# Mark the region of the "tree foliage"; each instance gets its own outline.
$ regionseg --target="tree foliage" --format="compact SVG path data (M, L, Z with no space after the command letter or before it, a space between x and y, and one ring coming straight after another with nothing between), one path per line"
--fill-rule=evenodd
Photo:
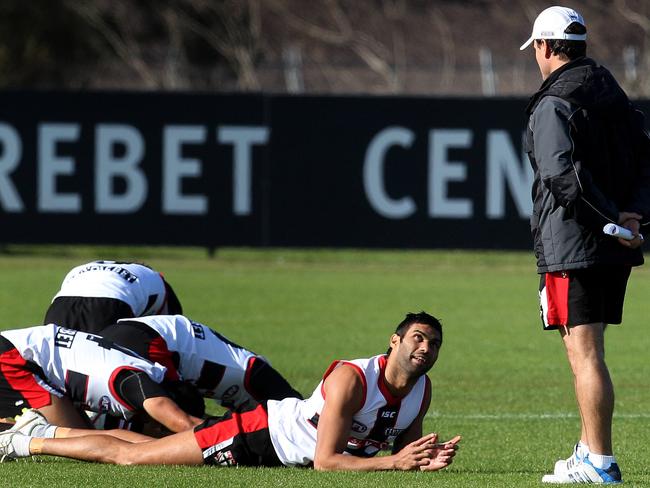
M321 93L456 94L481 95L481 80L489 75L499 95L523 95L535 90L541 80L531 54L517 49L529 34L534 18L548 3L541 0L125 0L4 0L0 5L0 88L255 91ZM614 71L632 95L650 96L650 2L642 0L589 0L579 7L588 23L590 54ZM479 60L488 51L489 66Z

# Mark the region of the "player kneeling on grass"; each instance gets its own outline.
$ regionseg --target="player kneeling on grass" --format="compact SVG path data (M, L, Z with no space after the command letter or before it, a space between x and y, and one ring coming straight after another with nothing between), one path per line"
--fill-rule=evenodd
M309 399L287 398L281 401L270 400L245 413L229 413L221 417L213 417L191 430L160 439L145 439L141 442L131 442L108 436L90 436L61 439L45 439L12 432L0 433L0 455L9 458L25 457L36 454L54 455L89 461L120 464L189 465L212 464L226 466L312 466L320 470L436 470L446 467L452 462L460 436L439 444L435 433L422 436L422 422L431 400L431 386L426 373L436 361L442 342L442 328L438 320L427 313L408 314L391 337L389 353L366 359L333 362ZM392 455L372 457L392 445Z
M60 326L92 333L99 333L104 328L122 318L140 317L158 314L182 314L182 306L172 288L159 272L143 264L126 262L106 261L93 261L73 268L65 277L60 288L46 312L43 324L55 323Z
M128 420L140 413L145 413L172 432L184 431L200 423L201 419L187 413L172 399L173 394L162 384L166 370L162 365L148 361L132 352L97 335L60 327L54 324L0 332L0 417L9 417L19 415L24 407L38 409L51 423L59 426L80 429L89 428L88 419L78 412L78 408ZM186 395L181 393L176 399L185 401Z
M289 397L302 398L301 394L291 387L284 377L272 367L266 359L234 343L210 328L181 315L160 315L156 316L122 320L104 329L101 333L103 337L130 349L153 362L157 362L167 367L166 378L172 382L181 378L195 386L204 397L213 399L224 407L234 411L249 410L261 401L272 399L280 400Z

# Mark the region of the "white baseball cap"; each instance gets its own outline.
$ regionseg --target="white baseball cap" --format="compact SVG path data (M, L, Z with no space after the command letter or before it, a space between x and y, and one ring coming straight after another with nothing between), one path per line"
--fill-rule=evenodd
M519 48L524 51L535 39L547 39L586 40L587 34L572 34L564 32L569 25L575 22L585 25L583 17L577 12L570 8L558 6L553 6L546 9L539 14L534 23L531 37Z

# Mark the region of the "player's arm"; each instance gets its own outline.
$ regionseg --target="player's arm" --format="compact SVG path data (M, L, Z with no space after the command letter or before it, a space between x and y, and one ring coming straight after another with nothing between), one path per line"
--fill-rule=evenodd
M317 440L314 461L314 468L318 470L345 470L366 471L399 469L404 470L416 469L429 463L430 450L433 446L433 435L426 436L408 445L397 454L372 458L364 458L343 454L345 449L352 422L353 416L360 408L364 400L364 390L363 383L359 374L351 365L341 365L330 374L323 383L325 402L319 418L317 430Z
M126 404L134 410L144 410L152 418L173 432L179 432L190 429L202 422L202 420L192 416L183 411L169 396L169 395L161 385L155 382L143 371L131 370L125 370L116 375L114 386L114 390Z
M642 112L634 107L632 107L635 120L632 136L634 143L634 151L637 157L638 168L634 188L627 189L630 197L625 210L630 213L639 215L640 224L647 234L650 223L650 135L646 129L646 117Z
M569 120L573 119L573 123L580 124L579 116L573 118L572 109L569 103L555 96L547 96L539 104L533 114L533 132L535 156L542 182L549 190L560 205L566 208L584 205L590 217L586 223L600 234L604 225L618 220L619 210L614 202L605 196L595 184L591 174L584 164L579 164L581 155L576 154Z
M143 407L149 416L173 432L180 432L191 429L202 422L202 419L197 418L190 415L185 412L174 402L169 397L163 396L147 398L143 403Z

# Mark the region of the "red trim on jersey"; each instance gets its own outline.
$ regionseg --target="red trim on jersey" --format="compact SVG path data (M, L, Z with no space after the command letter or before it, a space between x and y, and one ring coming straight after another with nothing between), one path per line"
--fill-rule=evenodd
M180 380L179 374L173 361L173 355L171 351L170 352L164 339L160 335L150 342L148 349L148 359L153 362L157 362L166 367L165 378L172 381L176 381Z
M124 366L115 369L111 375L109 379L108 386L110 392L117 401L125 407L127 411L134 411L132 407L118 395L115 389L114 384L116 376L122 371L126 370L130 370L134 371L143 372L143 371L137 368L128 366Z
M0 370L4 378L11 388L19 392L24 397L27 402L29 407L37 409L51 404L51 396L50 392L44 389L36 380L33 373L25 369L27 362L20 354L17 349L12 349L0 354Z
M548 325L553 325L566 326L568 323L568 305L569 283L569 276L567 272L553 272L545 274L545 283L547 302L547 314L546 321Z
M240 434L248 434L268 428L268 414L261 404L254 409L250 411L242 413L232 413L230 418L218 422L194 432L195 437L201 449L205 449L216 445L230 439Z
M324 381L331 373L336 368L341 365L347 365L353 367L362 380L363 394L361 403L359 407L359 411L365 403L367 395L367 383L365 375L362 369L357 365L351 362L341 360L337 360L332 363L328 368L323 376L323 379L321 383L321 394L324 400L325 398Z
M403 397L397 397L392 394L389 390L386 384L385 375L385 371L387 363L387 355L383 355L378 358L378 364L380 369L380 373L377 381L378 387L380 391L386 400L388 405L396 405L400 403Z

